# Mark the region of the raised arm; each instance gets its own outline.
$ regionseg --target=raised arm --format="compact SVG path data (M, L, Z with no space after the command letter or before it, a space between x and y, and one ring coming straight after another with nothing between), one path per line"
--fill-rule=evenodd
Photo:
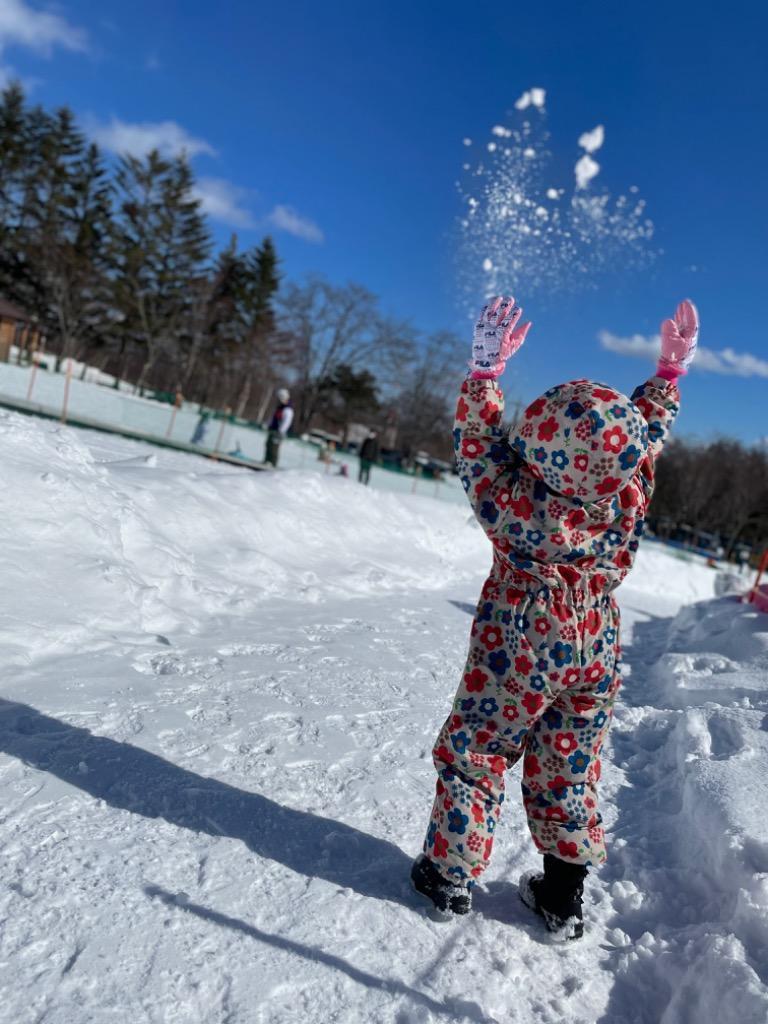
M497 499L511 464L517 460L502 429L504 398L496 379L503 373L506 362L523 344L531 324L517 325L523 313L512 298L497 297L484 307L475 326L469 373L462 385L454 422L454 440L460 477L471 504L482 525L491 533L500 511Z
M647 488L652 488L654 464L669 435L669 430L679 410L680 394L678 387L678 379L686 374L696 352L699 329L699 320L696 308L690 300L684 300L677 308L674 318L665 320L661 326L661 355L657 366L656 375L634 390L632 400L640 409L648 424L649 438L648 454L641 469Z

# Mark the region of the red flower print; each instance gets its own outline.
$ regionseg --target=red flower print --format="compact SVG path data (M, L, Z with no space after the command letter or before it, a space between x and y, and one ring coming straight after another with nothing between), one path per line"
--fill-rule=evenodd
M580 715L594 707L596 702L594 698L583 695L575 695L572 699L572 705L575 713Z
M469 411L469 406L462 396L460 397L457 406L455 418L457 421L462 422L466 421L467 415Z
M514 605L520 602L525 596L525 591L510 587L506 591L506 600L509 605Z
M523 675L528 675L530 671L533 667L533 663L525 655L521 655L515 658L515 668L517 672Z
M579 678L579 670L575 668L570 668L564 673L563 682L566 687L569 687L575 684Z
M513 723L519 716L519 709L514 705L504 704L502 713L504 718Z
M617 566L621 568L629 568L631 564L631 555L629 551L625 550L621 550L615 555L614 561Z
M533 754L530 754L525 757L524 764L524 772L526 776L531 776L541 774L541 766L537 756Z
M566 790L570 784L562 775L556 775L554 779L549 780L547 783L547 787L554 792L561 790Z
M640 504L640 497L635 486L631 484L621 490L619 498L622 509L627 509L635 507ZM625 526L624 528L628 530L629 528Z
M484 821L485 814L484 810L481 806L476 804L472 804L471 811L474 821L479 824Z
M573 463L574 469L583 473L588 469L589 462L588 455L584 453L580 453L574 456Z
M544 702L543 694L534 692L525 694L522 700L524 706L530 715L533 715L540 710Z
M559 427L558 421L554 416L550 416L539 424L537 435L538 440L548 442L552 440L554 436L558 431Z
M493 650L501 646L503 642L503 637L501 629L497 626L493 625L488 625L483 630L480 637L480 642L489 650Z
M594 781L598 781L601 776L601 762L598 758L591 764L591 770L593 777Z
M454 714L451 718L450 722L448 727L450 732L455 732L460 729L463 724L463 719L460 715Z
M476 783L479 788L486 790L490 792L493 788L493 782L487 775L483 775Z
M535 628L537 632L541 635L545 635L550 630L551 626L548 620L544 617L540 617L535 620Z
M512 502L510 506L514 515L519 518L525 521L529 521L534 511L534 507L528 496L524 496Z
M480 410L479 415L480 419L487 424L491 424L494 419L498 414L499 408L497 404L490 402L486 402Z
M561 532L556 532L550 538L551 542L557 545L563 545L565 542L565 537Z
M445 745L441 745L435 749L434 754L435 759L442 761L449 764L453 763L455 759L454 755Z
M492 733L487 730L479 730L476 734L476 739L478 744L483 745L488 742L489 742L492 737Z
M578 570L569 566L562 565L558 567L561 576L567 583L572 585L576 583L580 580L580 574Z
M575 508L568 513L564 522L567 528L571 529L584 523L587 517L585 511L581 508Z
M505 489L500 491L496 498L496 503L500 509L506 509L512 501L512 493L508 490Z
M464 457L472 459L477 458L483 453L483 445L477 438L463 438L462 443L461 452Z
M555 737L554 746L556 750L562 754L569 754L578 747L578 743L573 733L570 732L566 733L557 733Z
M567 858L565 857L578 858L578 848L576 842L568 842L561 840L556 844L561 858Z
M468 692L482 692L489 677L485 672L478 668L474 668L472 671L465 674L464 679L465 686Z
M590 683L596 683L604 674L604 667L600 662L596 662L585 670L585 679Z
M619 397L617 393L607 388L596 388L592 390L592 396L605 401L615 401Z
M434 849L434 855L439 858L446 858L448 851L448 841L438 830L435 835L433 851Z
M526 411L526 418L530 419L539 416L543 412L546 405L546 400L543 398L539 398L530 405Z
M498 755L489 759L489 766L491 771L496 775L503 776L507 768L506 759L502 756Z
M601 495L605 495L614 491L622 484L620 479L608 476L596 486L596 492Z
M588 611L585 617L585 627L591 635L596 635L599 630L600 624L600 616L598 611L593 608Z
M557 820L561 822L568 822L568 817L565 811L560 807L550 807L546 809L546 816L548 820Z
M490 858L493 845L493 838L492 836L486 839L484 851L484 860L489 860Z
M603 432L603 451L619 454L628 440L628 435L623 432L620 426L615 426Z

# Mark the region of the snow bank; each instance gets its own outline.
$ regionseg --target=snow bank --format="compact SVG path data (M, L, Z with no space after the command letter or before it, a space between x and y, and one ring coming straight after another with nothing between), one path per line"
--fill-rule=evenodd
M223 614L247 615L268 598L317 602L331 595L350 597L389 591L431 589L477 574L477 562L489 559L487 542L464 510L422 498L374 492L345 479L295 472L264 474L220 467L193 457L176 457L169 466L156 454L132 455L139 446L126 446L126 455L99 460L87 446L88 433L58 427L14 414L0 413L0 433L4 454L4 485L0 500L6 560L0 642L29 656L35 651L62 649L122 630L163 633L176 629L196 631L211 618ZM17 622L35 622L34 636L19 638Z

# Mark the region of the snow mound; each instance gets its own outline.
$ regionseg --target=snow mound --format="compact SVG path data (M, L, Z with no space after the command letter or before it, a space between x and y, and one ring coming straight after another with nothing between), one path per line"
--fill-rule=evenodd
M197 632L212 616L249 614L268 598L316 603L329 596L365 596L387 591L432 589L470 577L489 556L487 542L465 510L423 498L370 491L347 479L290 471L274 475L220 467L192 456L161 466L155 454L98 461L85 441L89 435L5 412L0 417L5 473L0 507L5 525L14 524L5 546L4 613L0 627L0 642L22 655L63 650L128 630L162 634L179 628ZM20 637L17 622L35 623L31 636Z

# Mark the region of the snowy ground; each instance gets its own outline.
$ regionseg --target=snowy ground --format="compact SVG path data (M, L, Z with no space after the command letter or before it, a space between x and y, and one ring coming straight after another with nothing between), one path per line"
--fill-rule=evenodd
M537 863L512 788L492 865L469 920L443 925L428 918L406 885L410 860L419 847L434 783L429 750L462 668L471 611L490 556L486 540L463 508L424 498L375 493L346 480L304 473L256 474L0 412L3 453L0 751L2 887L0 891L0 1020L5 1024L268 1024L498 1022L602 1024L763 1024L768 1018L768 832L764 811L768 750L768 619L715 592L716 572L648 543L621 595L627 680L602 791L612 838L609 864L589 881L586 939L566 947L555 945L516 897L516 876Z
M72 377L68 405L70 418L100 423L118 430L132 431L188 444L194 435L199 418L199 406L187 402L174 414L170 405ZM448 473L439 481L372 467L369 485L377 490L426 496L464 506L466 499L457 476ZM237 454L261 462L265 454L266 432L256 428L210 420L199 445L201 449ZM356 455L345 452L334 454L332 465L318 463L318 446L292 438L281 443L280 467L325 475L337 475L344 465L351 479L357 480L360 462ZM66 379L64 374L38 369L35 374L31 399L46 411L58 414L62 408ZM27 400L33 370L29 367L0 362L0 396L12 400Z

